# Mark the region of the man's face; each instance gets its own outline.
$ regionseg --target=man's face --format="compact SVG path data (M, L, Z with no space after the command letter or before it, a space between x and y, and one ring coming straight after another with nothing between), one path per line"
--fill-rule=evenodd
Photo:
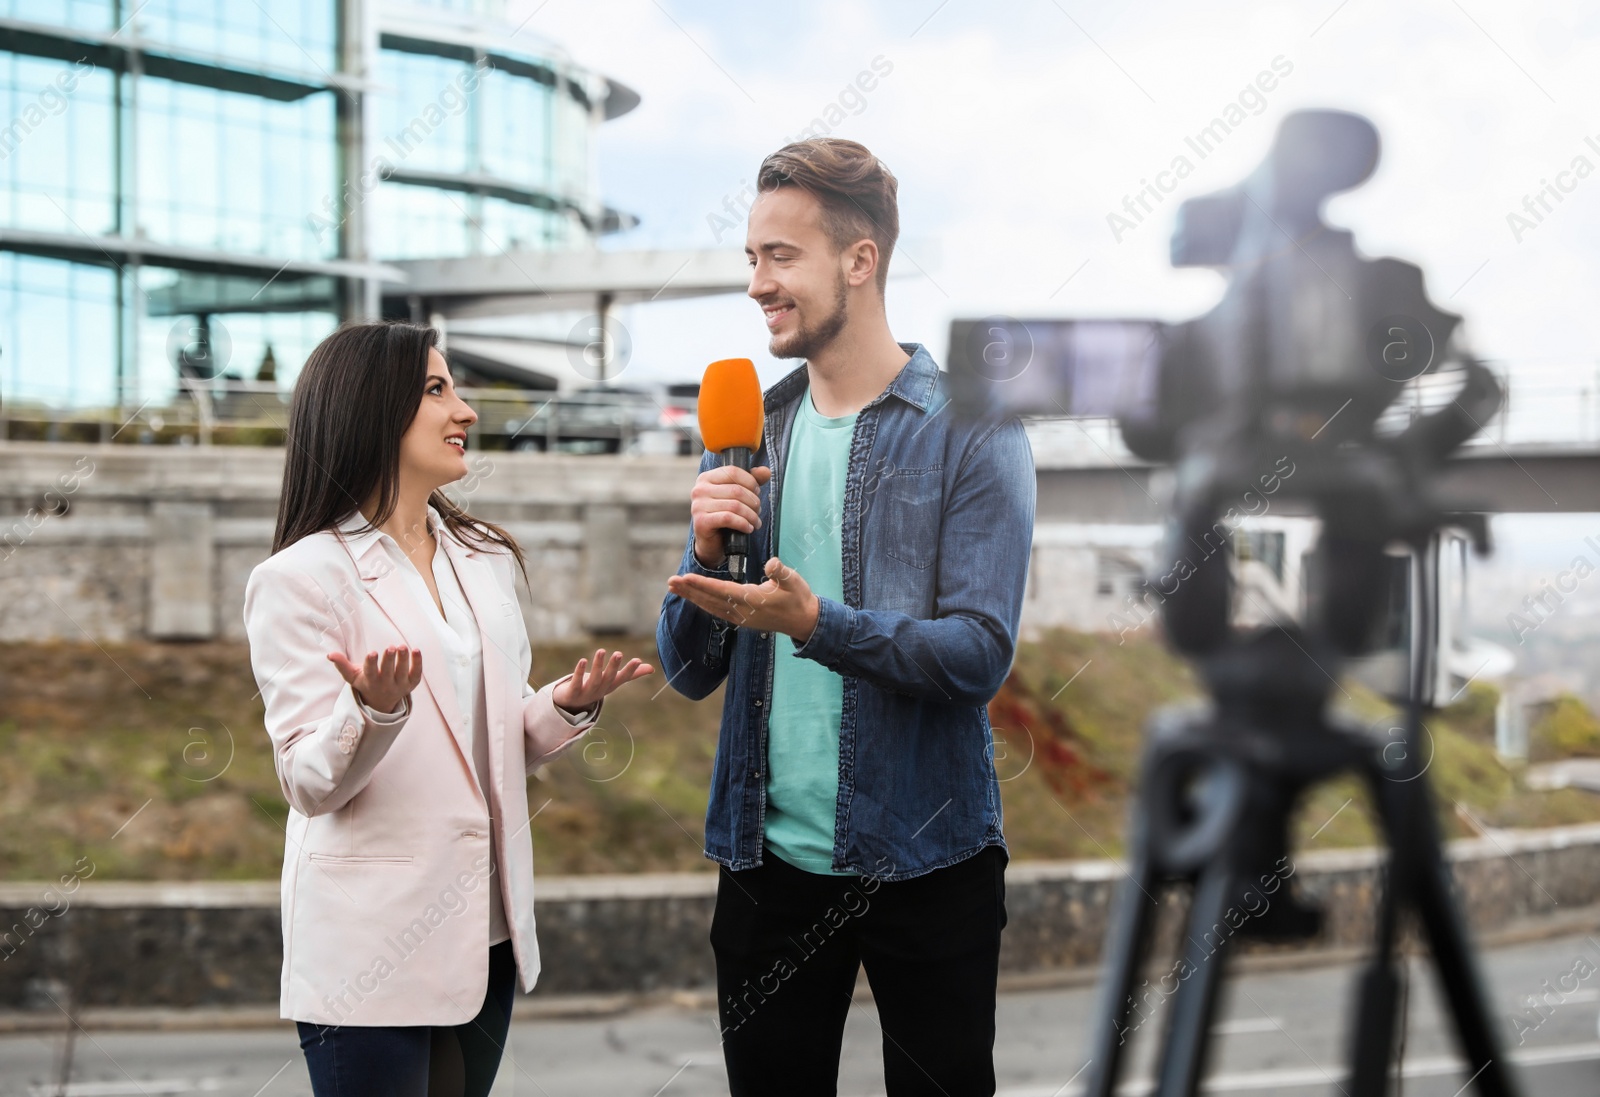
M761 305L770 335L769 350L775 358L809 358L826 348L845 327L848 317L849 285L842 252L836 250L822 226L821 208L816 198L800 187L786 186L759 195L749 215L746 250L752 273L747 294Z

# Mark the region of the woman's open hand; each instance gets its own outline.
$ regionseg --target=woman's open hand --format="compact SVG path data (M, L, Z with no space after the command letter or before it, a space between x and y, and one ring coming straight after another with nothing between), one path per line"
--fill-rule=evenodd
M591 707L620 686L653 673L654 667L635 658L623 664L623 653L619 651L608 654L603 648L595 652L592 663L586 658L579 660L570 678L557 685L551 694L554 702L564 709L574 712Z
M335 664L344 678L353 688L358 700L381 713L393 713L420 682L422 673L421 651L404 647L390 646L383 653L369 652L360 668L340 652L329 653L327 658Z

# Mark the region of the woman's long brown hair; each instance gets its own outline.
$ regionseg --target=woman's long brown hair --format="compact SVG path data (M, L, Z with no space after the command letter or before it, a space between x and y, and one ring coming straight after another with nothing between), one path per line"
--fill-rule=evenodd
M439 343L436 329L398 322L347 323L324 340L310 354L296 382L289 415L284 478L272 550L273 555L313 533L336 529L339 522L368 499L377 498L377 511L362 532L382 525L393 513L398 500L400 443L421 405L430 351ZM478 547L503 549L513 556L526 579L526 561L515 539L500 526L471 516L436 489L428 498L452 536Z

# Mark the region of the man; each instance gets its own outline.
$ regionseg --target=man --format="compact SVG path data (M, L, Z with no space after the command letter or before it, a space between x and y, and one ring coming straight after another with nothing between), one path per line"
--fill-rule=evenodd
M1018 421L967 422L952 414L937 365L921 345L895 343L885 316L887 265L898 234L897 181L865 147L831 137L790 144L762 163L748 226L749 294L765 312L773 356L806 360L765 394L764 464L748 473L706 457L692 493L692 531L679 574L669 580L657 642L672 685L694 699L727 682L706 830L707 855L722 865L712 933L725 1057L734 1096L835 1093L842 1033L859 967L864 966L879 1010L888 1094L992 1095L995 990L1004 905L1001 806L986 708L1010 668L1030 555L1035 487L1030 448ZM722 529L751 532L750 584L731 583L724 561Z

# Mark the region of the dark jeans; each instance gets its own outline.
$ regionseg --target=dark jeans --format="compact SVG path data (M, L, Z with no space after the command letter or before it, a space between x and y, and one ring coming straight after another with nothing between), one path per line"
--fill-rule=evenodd
M479 1014L471 1023L455 1026L363 1027L298 1023L301 1046L305 1054L315 1097L485 1097L491 1090L506 1040L516 981L515 958L510 940L490 947L487 995Z
M789 865L767 850L760 869L721 872L711 936L716 962L723 1045L732 1097L793 1095L811 1097L835 1094L843 1032L859 967L864 966L877 1007L889 1097L988 1097L994 1093L995 998L1000 936L1004 923L1004 849L990 846L966 860L917 878L896 882L812 874Z

